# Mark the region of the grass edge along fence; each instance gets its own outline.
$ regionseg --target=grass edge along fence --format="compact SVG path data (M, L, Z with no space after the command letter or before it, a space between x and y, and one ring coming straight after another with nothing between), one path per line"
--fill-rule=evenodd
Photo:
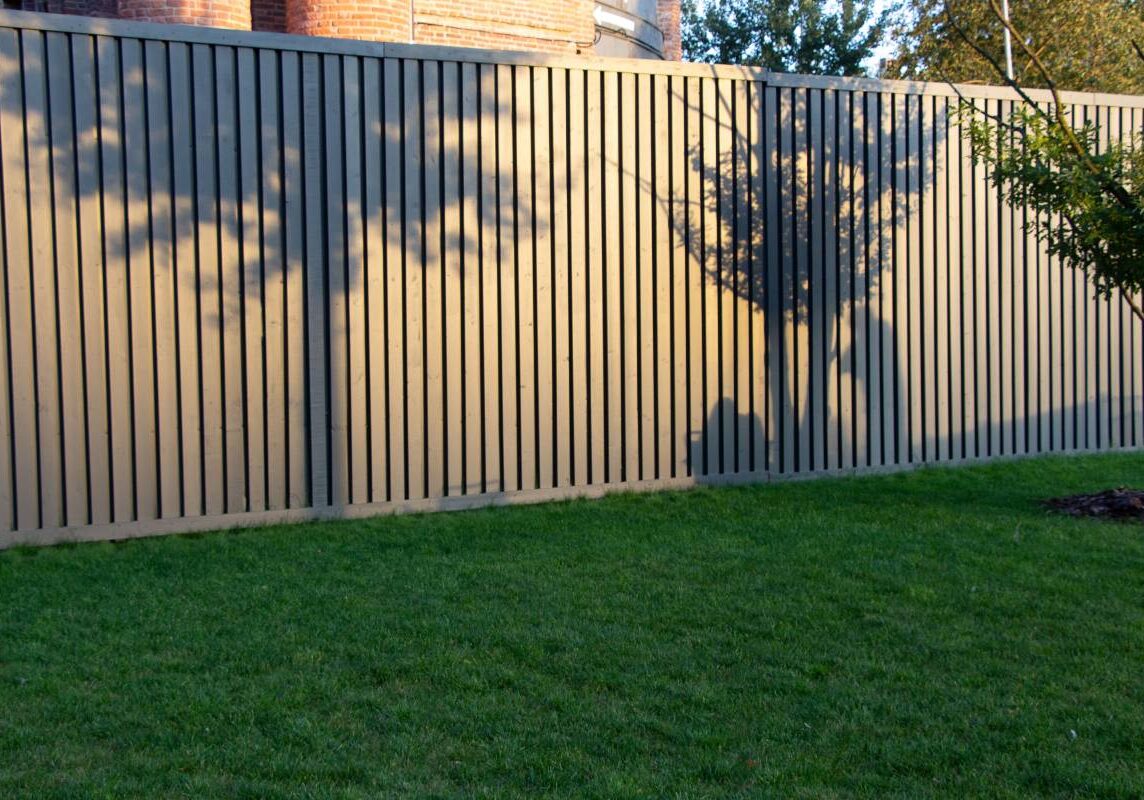
M946 85L781 75L758 69L354 42L3 11L0 15L0 228L5 302L0 309L0 545L113 538L291 520L529 501L639 489L867 470L1048 452L1138 447L1144 437L1144 332L1123 303L1095 299L1080 274L1051 260L971 160L954 114L958 93ZM1071 113L1112 137L1141 128L1144 98L1069 93ZM958 92L991 113L1005 113L1015 100L1007 88L964 86Z

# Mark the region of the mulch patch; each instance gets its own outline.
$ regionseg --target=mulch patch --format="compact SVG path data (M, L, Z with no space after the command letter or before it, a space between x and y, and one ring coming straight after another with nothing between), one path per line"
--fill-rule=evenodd
M1144 522L1144 492L1123 487L1095 493L1074 495L1046 500L1044 505L1054 510L1076 517L1089 517L1119 520L1132 520Z

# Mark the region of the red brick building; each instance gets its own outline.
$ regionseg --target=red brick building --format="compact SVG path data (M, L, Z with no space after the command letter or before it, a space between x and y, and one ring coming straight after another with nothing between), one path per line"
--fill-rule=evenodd
M680 0L3 0L8 8L150 21L373 40L456 45L488 48L675 59L680 57Z

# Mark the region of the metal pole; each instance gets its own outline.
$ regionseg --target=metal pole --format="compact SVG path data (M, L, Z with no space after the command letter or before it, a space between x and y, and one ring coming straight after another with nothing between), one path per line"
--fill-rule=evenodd
M1011 34L1007 25L1004 30L1004 39L1007 76L1010 81L1014 80L1014 72L1012 54ZM1009 23L1009 7L1008 0L1002 0L1002 10L1005 22Z

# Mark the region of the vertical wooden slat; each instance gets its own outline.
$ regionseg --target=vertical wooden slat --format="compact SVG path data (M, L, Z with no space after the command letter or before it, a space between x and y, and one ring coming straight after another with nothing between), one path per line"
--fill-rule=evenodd
M749 408L752 431L751 460L748 468L757 473L766 470L766 411L767 407L766 344L767 318L765 312L766 295L764 290L767 271L767 249L771 232L767 227L766 213L772 201L767 194L766 174L769 156L768 147L773 146L773 139L766 139L764 132L766 126L764 97L765 87L762 82L750 82L747 113L749 157L747 218L749 255L748 285L750 340L750 376L749 380L750 404Z
M718 475L722 466L720 456L724 420L721 375L723 356L720 345L721 267L720 193L719 146L719 86L716 80L703 79L702 84L702 134L703 170L702 174L703 252L703 279L701 305L703 322L704 426L705 454L703 474Z
M836 129L838 92L826 89L823 93L822 120L821 227L821 240L823 244L822 285L823 304L820 327L822 338L820 346L824 368L823 387L824 394L819 406L823 412L824 459L821 466L827 469L837 469L840 465L840 327L842 318L839 286L841 232L838 220L838 178L840 137Z
M966 253L962 241L962 228L966 219L963 197L962 149L965 145L959 117L948 113L945 131L946 151L948 217L949 353L949 392L950 412L949 416L950 458L964 458L964 414L965 408L964 391L966 336L963 280L965 276Z
M6 285L8 296L8 355L12 375L11 392L14 504L11 521L16 529L27 530L40 527L38 451L37 447L35 377L35 337L32 321L32 268L30 254L28 189L25 170L26 131L23 114L24 90L21 69L19 35L17 31L0 29L0 145L4 186L4 230Z
M363 274L365 343L365 375L368 423L368 440L359 444L368 451L369 476L368 497L372 502L382 502L387 499L389 480L386 412L388 379L387 365L386 248L385 145L390 132L385 128L382 65L381 60L370 58L362 61L362 114L364 205L364 235Z
M248 495L247 508L259 511L266 509L266 438L264 366L265 322L264 318L262 241L264 213L260 200L261 166L259 155L262 132L259 122L258 79L255 51L241 47L237 52L237 84L239 97L245 99L238 104L239 199L241 259L240 313L242 330L241 371L244 389L245 451L245 472ZM160 310L160 296L156 285L156 315ZM277 375L269 375L270 380L277 381ZM160 416L160 434L164 430Z
M897 436L896 462L903 463L913 460L915 451L920 453L920 407L915 411L913 400L920 397L920 383L915 385L921 369L919 343L911 324L917 316L918 305L911 293L916 289L916 250L917 168L919 156L917 148L917 99L909 96L894 95L894 145L895 149L894 180L895 201L894 254L894 313L896 418Z
M517 170L513 131L515 122L514 105L514 67L498 65L496 72L497 98L496 121L498 208L498 248L495 262L499 276L501 366L500 383L501 401L503 477L505 490L519 489L521 485L520 454L518 344L518 317L516 201L514 191Z
M634 315L637 351L636 368L637 382L628 389L638 395L639 439L634 443L629 440L629 448L635 443L638 447L638 471L630 476L643 480L652 478L655 473L656 439L655 377L657 367L655 349L655 310L656 298L654 293L655 247L653 224L655 193L652 158L656 133L652 127L652 83L650 74L636 75L636 127L631 130L636 139L636 203L638 211L635 229L637 254L636 271L628 273L636 299ZM631 336L630 321L625 335Z
M291 192L291 196L283 199L283 218L285 290L284 312L286 329L284 338L286 373L286 424L288 493L287 501L290 508L308 505L313 458L309 446L311 439L309 408L309 369L307 360L306 319L308 302L305 263L304 195L300 197L288 187L304 187L301 69L301 60L297 54L281 53L281 116L282 136L281 183L284 192Z
M480 177L480 91L478 67L473 64L462 64L460 69L461 205L460 213L463 278L462 310L464 330L463 364L464 376L464 435L465 439L464 490L465 494L477 494L482 491L483 473L483 436L484 415L482 405L484 376L482 366L483 329L481 299L483 295L481 254L482 222L479 213L482 188Z
M173 261L174 303L177 310L176 325L180 438L177 451L181 456L181 514L194 517L204 512L204 480L202 411L203 389L200 354L199 270L200 260L198 242L199 231L196 136L190 122L196 119L196 104L202 103L193 95L191 49L184 44L172 43L168 47L171 120L184 119L188 124L171 124L171 145L172 183L175 201L173 207Z
M341 62L343 103L340 134L343 142L344 240L344 306L346 426L348 473L345 495L351 503L368 502L370 494L370 445L368 423L368 353L366 312L368 285L367 253L364 209L363 154L363 76L361 59L346 57Z
M81 318L80 256L77 229L77 170L75 142L71 53L67 36L49 32L46 36L46 80L48 85L51 174L51 206L53 217L60 383L61 439L63 459L63 478L65 490L63 520L70 525L85 525L88 520L88 468L87 435L84 414L83 348Z
M861 467L866 465L869 452L867 418L869 383L867 375L868 331L867 287L869 272L867 260L868 248L868 229L866 196L868 181L865 153L867 136L865 110L865 93L847 92L848 116L843 116L843 128L848 131L849 142L844 154L847 161L846 176L844 180L847 218L845 224L848 235L843 241L849 256L843 264L849 275L850 322L843 349L844 359L849 356L849 370L844 362L843 404L849 398L852 421L847 427L853 437L851 447L844 447L851 461L846 466Z
M572 366L574 313L572 299L579 283L571 282L576 269L570 269L573 247L578 250L583 247L583 238L573 238L569 204L573 195L570 185L571 172L568 167L568 156L570 151L568 70L554 69L550 71L551 147L551 197L550 222L553 306L552 327L554 381L553 427L555 442L555 485L559 487L571 486L573 482L573 465L576 461L573 433L584 426L584 406L573 403L572 392L573 381Z
M556 444L554 437L554 395L556 384L553 368L553 310L554 290L552 254L553 226L557 222L552 212L552 191L551 176L553 164L550 136L551 101L549 95L549 69L534 66L531 72L531 120L534 188L532 198L533 248L534 362L535 442L533 446L537 488L551 488L554 484Z
M883 419L881 356L883 320L882 291L888 270L884 270L881 261L883 252L885 195L881 182L880 170L883 118L880 93L868 92L864 94L865 139L863 148L865 184L863 198L867 242L865 262L866 288L866 318L864 351L867 357L867 378L864 394L867 399L868 439L868 465L884 464Z
M588 339L599 335L589 327L588 290L591 255L600 249L597 243L593 251L593 239L599 235L587 227L587 209L591 201L588 186L598 171L569 168L568 172L569 234L568 266L570 275L571 390L574 425L573 440L573 483L579 487L587 484L594 454L590 449L589 431L594 429L597 407L589 405L589 397L593 398L598 391L590 384ZM567 75L567 135L569 164L590 164L586 146L585 107L585 73L581 70L568 70Z
M282 110L279 100L280 82L286 77L279 71L279 58L275 52L262 50L257 53L258 86L259 178L260 184L262 285L264 318L263 322L265 383L264 388L266 452L266 508L281 509L287 507L289 490L286 404L288 373L287 365L286 270L283 209L285 201L281 168L284 132L280 123Z
M804 428L808 435L808 458L803 464L803 470L823 469L826 450L826 425L824 400L826 395L824 353L827 312L825 300L824 202L825 190L825 142L823 127L824 91L813 90L809 92L806 110L806 143L805 226L806 236L800 238L806 253L806 306L804 316L807 335L802 341L807 347L806 360L809 373L806 397L802 404L807 418Z
M605 425L605 482L617 482L624 479L624 435L625 411L623 404L624 375L622 371L622 339L621 316L623 304L621 273L627 261L626 239L621 239L620 220L630 219L630 213L621 203L621 185L625 181L630 162L622 160L620 136L624 123L620 106L620 74L605 72L603 76L602 104L597 116L603 128L603 203L601 224L603 251L603 333L604 350L601 376L604 382Z
M705 405L703 331L703 295L705 283L703 253L703 203L702 100L703 88L701 79L690 77L686 79L685 153L687 166L686 183L686 212L685 223L688 237L686 273L687 341L687 376L689 404L689 421L687 435L689 474L698 476L704 474L705 450L705 432L707 409Z
M226 511L231 512L247 510L247 499L244 436L244 397L242 339L242 263L238 158L238 108L240 99L236 81L236 54L233 48L217 48L215 54L218 137L218 164L219 231L220 243L219 286L221 295L219 329L222 351L223 414L226 479Z
M351 501L351 455L350 432L348 296L350 291L347 250L349 238L347 221L351 214L346 172L347 148L345 138L349 88L347 84L343 59L334 55L324 55L321 62L323 179L324 233L321 249L325 271L321 286L325 333L324 374L326 406L327 445L329 504L343 507Z
M444 192L440 200L443 212L442 253L443 308L442 325L444 353L441 387L444 397L443 449L446 455L444 493L452 495L462 494L464 489L463 477L465 464L464 371L461 349L465 323L461 310L464 275L463 247L461 228L462 180L460 98L460 64L444 63L442 67L442 179Z
M480 207L480 259L483 381L482 388L483 415L482 420L482 440L483 460L482 481L485 492L501 492L506 486L502 478L502 394L500 378L500 286L498 206L499 190L497 122L498 101L496 67L482 64L479 68L479 155L480 173L478 179L481 186Z
M750 180L750 162L747 81L731 81L733 103L729 135L732 154L733 214L731 232L733 252L731 290L732 362L729 370L736 414L732 418L731 439L735 457L728 459L728 468L738 472L747 472L750 468L752 429L750 386L751 369L750 352L750 255L748 227L748 191Z
M403 346L400 352L404 365L402 402L405 416L406 498L419 499L427 496L426 475L426 444L427 426L425 396L425 283L427 238L426 231L428 213L423 194L428 183L425 172L426 146L423 133L430 115L426 113L427 95L435 91L435 86L428 86L422 62L405 61L403 65L404 91L402 106L404 113L404 133L402 162L404 191L403 258L398 290L401 301L404 330Z
M304 200L303 220L306 329L306 370L309 430L309 503L319 507L328 505L332 499L329 466L327 358L327 306L325 301L327 270L323 199L325 180L325 159L322 122L324 118L322 64L316 55L304 53L301 57L301 89L302 165Z
M778 90L768 87L763 90L762 131L764 143L764 172L763 195L765 206L765 229L764 304L766 338L764 348L764 359L766 451L764 460L767 471L782 471L780 434L783 384L781 379L783 318L779 287L783 263L782 259L781 196L780 191L783 168L782 156L779 147L782 130L779 111L780 97Z
M606 248L616 246L612 240L606 241L602 215L609 198L608 187L603 183L605 148L605 108L603 94L603 73L590 71L583 74L586 82L582 123L587 132L586 188L585 203L587 207L586 229L588 242L586 272L588 318L587 325L588 348L587 381L589 385L590 421L589 443L591 460L588 480L593 483L604 483L609 476L610 464L606 423L607 415L607 399L606 324L604 295Z
M413 301L421 302L424 310L423 340L424 364L424 417L425 497L438 497L444 495L446 478L445 397L444 344L448 336L447 321L443 316L444 283L443 214L445 199L442 195L445 162L442 146L442 118L443 96L441 80L444 64L426 60L422 65L423 160L422 164L424 189L422 214L424 219L422 297Z
M879 229L878 332L878 373L881 379L880 398L881 463L885 465L896 463L898 450L899 368L895 344L899 323L895 301L899 275L896 246L898 217L895 205L895 153L900 152L899 141L902 132L901 121L895 107L899 102L893 94L883 93L879 95L880 130L875 152L880 160L878 168L880 180L879 197Z
M107 396L102 230L100 199L100 155L97 112L98 90L95 80L95 39L88 36L76 36L71 38L72 88L74 98L78 228L79 232L79 280L82 292L82 319L83 369L86 407L89 522L106 525L112 519L109 474L109 434ZM0 486L7 486L7 480L0 474ZM8 419L9 408L5 406L2 418ZM185 65L185 48L178 48ZM9 460L5 458L0 469L7 469ZM0 395L7 401L7 388ZM7 513L6 507L0 507L0 513ZM0 99L0 107L8 101Z
M393 59L385 59L383 67L385 194L385 248L386 340L387 396L385 413L388 471L388 499L401 500L407 497L408 480L406 454L407 442L405 391L406 349L405 304L405 250L407 231L403 193L405 178L405 123L403 112L405 64Z
M654 290L655 355L656 359L655 378L656 405L655 410L657 459L653 478L660 479L673 476L675 420L673 366L673 291L674 285L673 254L671 161L672 151L671 101L669 77L656 75L652 79L652 119L648 125L653 142L653 168L652 185L654 258L652 270Z
M943 315L939 299L938 285L941 281L939 269L937 220L935 213L938 202L938 183L934 103L933 98L921 96L919 120L921 139L919 149L918 189L920 196L919 216L918 281L918 324L916 328L920 337L922 364L920 405L922 445L921 460L934 461L939 459L939 441L941 426L938 400L940 367L938 360L939 323Z
M951 276L954 266L950 244L951 219L949 161L951 147L948 137L948 107L946 97L935 98L930 143L934 163L931 215L931 227L933 239L933 257L931 273L934 281L934 299L935 311L933 328L935 341L933 371L935 378L932 385L936 396L932 405L934 417L932 430L933 448L931 457L935 460L947 460L952 457L950 417L950 300Z
M618 168L618 204L610 209L609 220L621 246L616 249L619 259L608 264L609 282L609 359L614 351L615 372L609 374L609 381L615 380L612 395L617 401L610 405L611 418L610 427L615 435L612 443L622 457L618 473L613 473L612 480L629 481L638 479L640 454L640 420L639 348L641 337L638 298L640 270L638 199L639 180L636 75L621 72L617 77L619 83L617 133L619 145Z

